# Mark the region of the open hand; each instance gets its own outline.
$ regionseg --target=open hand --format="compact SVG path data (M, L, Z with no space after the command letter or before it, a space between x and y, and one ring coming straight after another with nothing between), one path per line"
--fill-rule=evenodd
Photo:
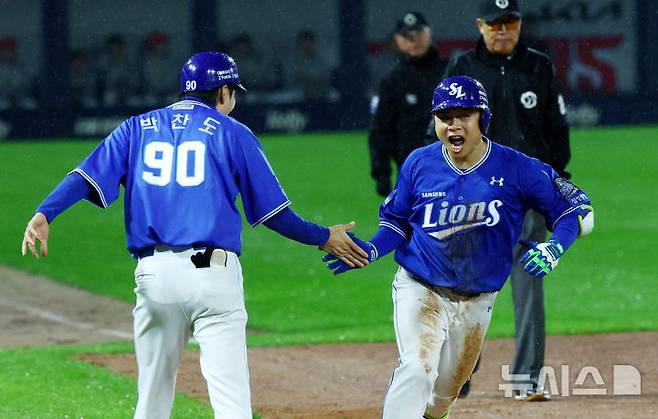
M47 246L49 231L49 224L44 214L40 213L36 213L28 223L25 230L21 248L22 255L26 256L28 248L35 258L39 258L39 253L37 250L37 242L40 242L40 254L43 256L47 256L48 250L48 244Z
M368 262L368 254L362 249L348 236L347 232L355 226L355 221L345 224L335 225L330 227L330 236L328 240L324 245L320 246L320 249L325 251L341 260L351 267L363 268Z
M349 266L343 261L332 255L328 254L321 259L327 263L327 268L332 271L334 275L338 275L352 269L357 268ZM350 238L363 250L368 254L368 264L378 259L378 252L374 245L369 242L365 242L360 239L351 233L347 233Z

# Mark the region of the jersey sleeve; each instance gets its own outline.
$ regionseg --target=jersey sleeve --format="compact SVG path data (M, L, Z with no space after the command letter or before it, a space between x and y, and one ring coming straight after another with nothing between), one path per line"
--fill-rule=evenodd
M559 221L565 217L578 217L580 207L587 206L591 208L591 203L588 195L568 180L561 177L548 165L534 158L528 158L526 161L527 167L521 179L525 200L529 206L545 216L547 227L550 231L554 231L555 227Z
M273 170L262 149L260 142L246 127L240 127L237 133L236 143L238 151L234 158L237 167L238 185L242 199L245 215L249 223L254 227L262 223L290 205L290 203Z
M412 213L412 188L410 172L412 168L411 159L407 159L401 169L394 189L384 201L380 207L379 216L380 219L379 226L388 228L394 231L406 239L409 239L411 231L410 225L408 221Z
M96 147L94 151L76 168L71 173L79 173L92 188L93 192L88 195L87 199L99 207L106 208L119 197L120 185L128 170L128 160L131 130L131 118L120 125Z

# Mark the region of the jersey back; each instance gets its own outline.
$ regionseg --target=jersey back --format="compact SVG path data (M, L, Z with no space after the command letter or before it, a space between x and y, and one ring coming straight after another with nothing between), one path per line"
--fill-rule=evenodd
M132 253L160 244L175 247L211 245L231 250L239 254L241 250L241 217L236 205L237 194L241 195L246 218L253 226L258 225L290 204L262 150L260 143L249 129L232 118L221 114L203 102L189 99L129 119L114 130L76 170L93 186L97 193L92 201L105 208L119 196L119 185L125 185L125 222L128 248Z

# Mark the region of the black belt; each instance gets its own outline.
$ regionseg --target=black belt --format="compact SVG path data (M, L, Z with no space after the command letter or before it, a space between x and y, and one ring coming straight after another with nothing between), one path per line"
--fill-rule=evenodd
M153 256L157 246L150 246L138 250L133 252L133 256L138 259L141 259L146 257ZM190 246L174 247L169 248L174 251L180 251L190 249L199 250L203 249L207 247L207 245L202 243L194 243Z
M472 298L480 296L482 293L478 292L474 292L466 290L454 288L448 288L444 287L432 286L431 288L438 292L444 290L448 292L461 297Z
M405 269L408 274L416 281L427 287L440 294L446 294L455 296L463 298L474 298L479 296L483 294L482 292L475 292L462 289L437 286L429 283L419 276Z

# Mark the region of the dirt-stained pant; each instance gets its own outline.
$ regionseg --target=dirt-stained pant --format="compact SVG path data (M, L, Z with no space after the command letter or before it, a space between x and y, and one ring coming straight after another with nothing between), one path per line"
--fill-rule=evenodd
M242 268L235 253L221 251L208 268L196 268L189 258L196 250L191 249L180 251L157 247L154 255L140 259L135 273L136 287L136 306L133 311L136 361L138 368L138 400L134 418L168 418L172 407L177 372L183 351L190 336L194 336L200 347L200 362L203 375L207 382L210 399L215 418L230 419L252 419L246 347L246 330L247 315L244 304Z
M458 396L460 388L469 378L480 354L485 334L491 319L496 293L484 293L474 297L464 297L456 295L445 289L431 289L414 280L410 273L401 267L396 274L393 284L394 322L401 365L395 369L384 402L383 419L400 419L421 418L426 411L430 416L440 418Z

